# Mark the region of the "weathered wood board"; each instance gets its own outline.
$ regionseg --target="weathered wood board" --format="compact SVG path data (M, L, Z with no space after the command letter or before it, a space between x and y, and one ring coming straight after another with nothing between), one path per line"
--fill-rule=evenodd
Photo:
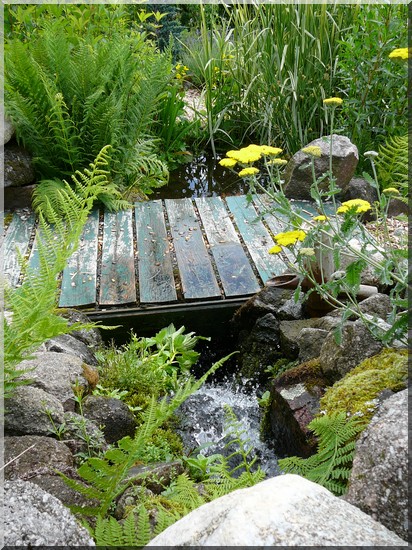
M177 260L184 297L188 299L199 299L209 297L217 297L222 294L216 279L210 257L203 238L200 225L190 199L166 199L165 202Z
M21 272L19 258L21 254L23 258L28 249L30 239L35 223L35 217L33 213L29 214L19 212L15 212L8 228L2 245L3 265L4 276L11 286L15 287L18 283Z
M62 276L61 291L59 302L59 307L68 307L92 305L96 303L96 296L98 249L99 212L96 210L91 213L86 223L80 238L78 249L70 258Z
M128 210L115 213L105 212L104 217L104 227L102 248L100 282L99 301L100 305L109 305L124 304L136 302L137 298L136 291L136 280L134 258L133 225L132 218L132 210Z
M220 197L210 197L208 198L196 198L196 204L210 245L210 249L214 257L219 275L224 289L225 295L231 297L256 293L261 288L234 228L229 215Z
M173 266L171 256L171 247L168 240L162 203L159 199L155 201L135 203L135 218L138 260L139 286L140 303L153 303L172 302L177 300L177 296L173 271Z
M253 204L248 204L246 200L245 196L230 196L225 199L232 214L233 218L258 271L263 283L273 276L281 274L286 267L280 256L268 254L268 250L275 244L264 224L258 218L258 214Z

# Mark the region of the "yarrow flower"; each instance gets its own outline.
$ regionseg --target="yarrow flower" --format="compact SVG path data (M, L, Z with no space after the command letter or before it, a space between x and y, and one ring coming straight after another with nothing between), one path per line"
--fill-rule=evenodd
M330 97L332 98L327 98L323 100L323 104L327 106L338 106L342 104L343 102L344 101L340 98L336 97Z
M283 159L276 158L269 161L268 162L269 165L273 165L282 166L286 165L288 162L287 160Z
M315 221L320 221L320 222L329 220L329 217L328 217L324 215L319 215L312 218Z
M269 254L277 254L281 252L282 251L282 247L278 245L276 245L272 247L268 250Z
M321 148L317 146L308 146L300 150L302 151L302 152L310 156L315 157L321 157L322 151L321 153Z
M220 165L227 168L233 168L237 163L238 162L234 159L230 158L225 158L219 161L219 165Z
M375 158L379 156L379 153L375 151L371 150L365 152L364 155L367 158L371 158L369 159Z
M409 48L405 47L406 48L398 48L394 50L389 54L389 58L394 59L399 59L404 60L409 58Z
M259 171L257 168L251 167L247 167L240 171L238 175L241 177L246 177L254 175L260 172Z
M312 248L300 248L299 253L300 255L307 256L314 256L315 254L315 250Z
M274 156L281 154L283 150L279 148L265 145L261 145L263 146L260 146L260 150L263 155Z
M283 246L295 245L297 241L303 241L307 234L302 230L292 230L294 231L283 232L278 234L274 237L277 244Z
M353 199L342 203L342 205L338 208L336 212L340 214L352 211L357 214L369 211L372 208L369 202L362 199Z
M388 187L381 192L388 195L394 194L395 195L399 195L400 193L401 192L397 189L392 187Z
M240 163L245 164L250 164L260 159L261 157L261 152L255 148L249 147L251 148L243 148L239 150L233 150L226 152L226 156L235 160Z

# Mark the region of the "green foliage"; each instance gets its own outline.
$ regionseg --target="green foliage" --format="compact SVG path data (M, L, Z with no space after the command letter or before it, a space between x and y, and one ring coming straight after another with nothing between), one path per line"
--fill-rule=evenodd
M16 368L19 363L30 356L42 343L51 338L83 328L95 326L91 323L87 325L76 323L69 327L67 319L58 314L58 275L64 268L69 258L77 248L80 235L95 200L107 183L104 168L109 158L107 147L102 149L90 167L82 173L76 173L83 191L81 196L76 195L66 182L52 204L46 197L44 211L53 228L47 223L42 211L39 215L39 229L36 236L39 258L38 268L29 268L23 261L24 280L20 287L13 289L7 286L4 290L5 308L11 314L9 318L4 320L4 396L9 397L16 386L22 383L18 378L23 372Z
M406 5L388 3L384 5L358 5L351 8L354 16L351 24L341 37L338 65L338 95L345 99L338 121L338 126L345 135L349 136L359 149L361 154L368 150L375 149L391 136L404 134L407 129L407 96L407 63L396 63L388 57L391 51L408 43L408 9ZM361 155L358 169L361 173L367 164Z
M317 453L306 459L298 457L290 457L279 460L279 467L286 472L301 475L309 480L322 485L335 494L340 495L344 493L350 473L355 447L355 439L364 428L365 424L362 420L356 417L346 418L346 413L339 412L313 419L307 427L312 430L319 439Z
M362 417L368 423L375 411L379 393L386 389L394 391L399 391L405 387L408 373L408 350L385 349L378 354L365 360L359 365L353 369L326 391L320 402L320 408L328 414L335 411Z
M160 331L152 338L139 338L133 334L128 344L118 350L114 345L96 354L99 362L99 369L101 384L108 388L115 389L129 392L123 400L130 405L144 408L150 401L152 395L162 396L178 387L182 377L188 376L190 369L198 359L199 353L194 350L196 343L203 338L199 336L195 336L193 332L184 334L184 326L177 330L171 325Z
M377 159L377 171L381 187L384 189L392 187L400 190L400 191L405 198L408 194L408 134L401 136L396 136L389 138L385 144L379 147L379 156Z
M112 145L111 173L113 182L123 188L138 187L145 191L165 183L168 174L166 166L157 157L151 130L158 102L170 79L171 67L170 54L160 54L139 35L115 34L106 40L93 40L89 37L81 38L74 45L69 36L61 31L60 20L53 23L42 24L42 30L28 44L13 39L7 46L5 73L5 102L6 112L15 125L17 137L33 155L33 162L40 178L53 179L70 174L88 165L105 145Z
M181 404L205 382L206 378L218 369L230 356L227 356L213 365L205 375L196 381L190 378L176 390L172 398L164 397L161 401L157 401L156 397L152 396L148 407L142 414L142 423L134 439L126 437L118 441L118 446L107 451L101 458L93 457L88 459L78 470L78 474L89 486L80 483L61 474L69 486L90 498L96 499L99 504L92 508L73 507L74 511L88 515L100 516L104 519L116 498L122 494L128 485L127 476L130 469L141 454L144 447L158 428L162 426L165 422Z

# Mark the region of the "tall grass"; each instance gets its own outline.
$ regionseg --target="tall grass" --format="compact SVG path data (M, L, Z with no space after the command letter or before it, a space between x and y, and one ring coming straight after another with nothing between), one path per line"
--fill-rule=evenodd
M292 152L323 133L323 115L320 111L323 99L335 92L339 40L341 33L352 21L358 7L347 8L343 6L325 5L262 4L256 2L247 5L233 4L227 8L227 20L214 19L208 29L204 16L202 20L201 36L203 51L197 54L197 62L203 58L206 105L209 116L209 132L211 141L222 140L228 142L243 143L248 140L279 145Z

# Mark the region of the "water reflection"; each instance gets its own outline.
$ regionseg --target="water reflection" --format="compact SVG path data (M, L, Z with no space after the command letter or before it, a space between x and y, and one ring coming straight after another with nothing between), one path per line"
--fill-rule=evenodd
M155 191L149 198L154 199L177 198L188 197L215 196L220 196L242 194L247 192L248 187L245 181L229 170L222 167L217 163L222 157L213 158L211 153L202 153L193 159L190 163L182 165L170 173L169 183L165 186Z

